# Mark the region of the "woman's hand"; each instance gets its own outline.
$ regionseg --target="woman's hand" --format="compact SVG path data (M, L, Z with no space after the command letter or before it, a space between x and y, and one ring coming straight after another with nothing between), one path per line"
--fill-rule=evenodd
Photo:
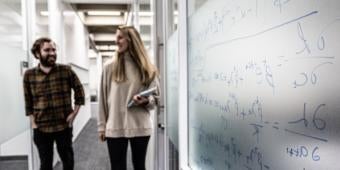
M99 139L102 143L103 142L106 140L105 131L100 131L99 134Z
M138 106L139 105L144 105L148 104L149 101L147 97L142 96L138 95L134 95L133 98L134 104Z

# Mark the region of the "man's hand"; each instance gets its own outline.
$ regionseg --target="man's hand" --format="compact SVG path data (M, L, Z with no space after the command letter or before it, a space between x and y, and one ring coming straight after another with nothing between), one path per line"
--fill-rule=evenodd
M135 106L136 105L146 105L149 101L147 97L142 96L138 95L134 95L133 98Z
M36 124L37 123L32 123L31 126L32 124L32 129L34 129L38 128Z
M77 115L80 108L80 105L75 105L74 111L67 116L66 120L69 125L69 127L72 127L74 121Z
M38 128L37 124L35 123L35 119L33 115L30 115L31 122L31 126L33 130L34 129Z
M69 125L69 127L72 127L74 120L77 114L78 113L73 112L68 115L66 120Z
M99 139L102 143L103 142L106 140L105 132L104 131L100 131L99 134Z

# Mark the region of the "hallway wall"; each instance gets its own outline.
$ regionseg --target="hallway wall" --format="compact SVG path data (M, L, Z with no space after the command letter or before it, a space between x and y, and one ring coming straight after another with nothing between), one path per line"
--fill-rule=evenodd
M86 28L82 22L79 17L69 4L63 4L64 30L63 41L64 46L63 55L65 55L66 63L64 64L70 64L78 76L84 88L86 100L85 98L85 104L86 105L82 106L74 123L74 140L76 139L80 132L89 120L91 116L90 94L89 85L89 61L88 53L89 43L88 36L89 38L88 32Z

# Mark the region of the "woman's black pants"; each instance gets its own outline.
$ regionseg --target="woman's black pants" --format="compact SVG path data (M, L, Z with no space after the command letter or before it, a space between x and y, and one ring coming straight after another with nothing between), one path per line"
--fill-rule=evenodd
M147 149L147 147L149 140L150 136L144 136L142 137L137 137L127 138L123 137L117 138L107 138L107 142L110 159L111 166L111 170L126 170L127 150L128 142L130 141L131 150L132 154L132 161L134 169L135 170L145 170L145 161Z

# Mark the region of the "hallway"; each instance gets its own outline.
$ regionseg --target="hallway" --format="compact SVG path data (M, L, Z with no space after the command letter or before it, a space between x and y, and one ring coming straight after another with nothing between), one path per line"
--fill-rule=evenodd
M75 159L75 170L110 170L109 158L106 143L99 142L97 134L97 127L95 119L90 119L89 121L76 140L73 145L74 149ZM128 170L132 170L131 157L130 151L128 150L127 166ZM59 162L54 169L57 170L62 170L62 166L60 162Z

